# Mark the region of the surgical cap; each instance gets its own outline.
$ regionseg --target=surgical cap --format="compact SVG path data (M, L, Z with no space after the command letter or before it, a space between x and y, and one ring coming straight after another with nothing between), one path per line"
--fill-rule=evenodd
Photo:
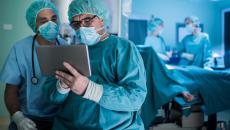
M194 16L188 16L190 17L186 17L185 20L185 21L188 20L190 21L195 25L199 27L200 23L200 21L198 17Z
M58 11L54 4L50 2L39 0L34 2L33 2L27 10L26 13L26 17L27 23L34 32L36 32L36 22L37 16L39 13L40 12L45 9L52 9L57 16L58 16Z
M69 7L68 11L69 21L72 21L72 18L75 16L83 14L89 14L96 15L100 18L104 20L108 20L106 19L107 15L107 12L108 14L107 10L106 10L104 5L102 5L102 0L75 0L73 1L72 1Z
M151 20L150 18L150 21L148 23L148 31L153 32L151 31L155 31L158 26L163 25L163 23L164 23L162 19L158 18L153 18L153 16Z

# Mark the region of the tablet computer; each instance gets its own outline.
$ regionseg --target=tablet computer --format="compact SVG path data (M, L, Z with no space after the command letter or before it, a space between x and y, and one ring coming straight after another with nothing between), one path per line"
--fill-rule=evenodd
M38 59L39 64L41 71L42 74L46 76L54 76L56 70L60 70L69 73L63 64L64 61L69 63L70 64L79 72L83 75L88 77L89 76L91 75L90 63L89 59L88 48L86 45L62 45L60 46L40 46L36 48Z

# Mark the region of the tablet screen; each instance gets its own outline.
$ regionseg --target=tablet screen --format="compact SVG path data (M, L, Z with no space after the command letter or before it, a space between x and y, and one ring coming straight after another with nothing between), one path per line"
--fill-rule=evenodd
M46 76L54 76L56 70L60 70L65 72L69 72L68 71L64 66L63 63L64 61L70 64L80 73L85 76L90 76L91 74L90 64L88 51L88 47L85 45L63 45L59 46L40 46L36 48L37 52L39 65L41 70L42 74Z

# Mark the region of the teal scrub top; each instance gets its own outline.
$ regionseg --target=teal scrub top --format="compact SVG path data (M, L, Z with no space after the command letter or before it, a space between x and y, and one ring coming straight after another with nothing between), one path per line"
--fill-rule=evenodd
M150 46L154 48L154 50L158 53L166 54L166 44L162 36L156 36L150 35L148 36L147 36L145 40L145 44L146 46Z
M204 33L202 33L197 36L190 34L192 35L188 35L184 37L182 41L179 45L179 50L181 53L186 52L184 53L189 53L194 55L194 59L192 61L186 60L188 59L181 58L179 65L185 66L190 65L192 65L200 67L211 67L212 63L211 64L211 59L212 55L211 46L208 35Z
M12 47L3 67L0 74L0 78L1 82L18 86L19 92L19 94L20 108L24 115L39 120L51 120L56 113L59 107L59 106L52 104L47 100L46 101L46 96L43 91L43 86L50 85L54 85L54 87L56 83L56 79L51 77L46 77L41 74L41 72L38 61L37 57L36 48L34 52L34 60L35 70L36 76L39 80L37 85L32 84L31 79L33 75L32 74L32 46L33 36L29 36L15 43L13 47ZM39 46L38 42L35 39L35 49L38 45ZM60 44L65 44L62 40L58 40Z
M146 87L146 83L145 70L141 56L136 48L133 43L124 39L112 35L104 41L100 42L93 46L89 46L89 51L92 74L89 79L103 86L103 94L99 102L99 103L86 99L70 91L69 93L65 94L61 94L57 91L55 87L50 86L47 88L45 88L47 94L50 95L49 100L57 104L62 104L62 108L60 112L56 116L53 128L55 130L75 130L79 129L83 130L96 129L122 129L134 129L143 130L144 126L141 118L138 111L139 111L144 101L147 92Z

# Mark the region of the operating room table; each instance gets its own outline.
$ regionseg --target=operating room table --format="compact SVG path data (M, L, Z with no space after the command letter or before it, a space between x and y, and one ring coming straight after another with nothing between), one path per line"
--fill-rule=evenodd
M151 122L153 121L158 109L163 105L171 101L175 97L179 94L184 91L188 91L193 94L200 95L204 103L204 112L208 115L210 115L210 120L211 122L216 120L216 116L215 113L228 109L230 109L230 101L229 103L230 97L230 70L222 71L211 71L196 67L192 66L188 67L169 70L164 66L162 62L158 57L153 48L149 47L137 46L138 49L142 57L146 69L147 83L147 87L148 91L146 99L142 106L141 113L142 118L146 127L150 126Z

